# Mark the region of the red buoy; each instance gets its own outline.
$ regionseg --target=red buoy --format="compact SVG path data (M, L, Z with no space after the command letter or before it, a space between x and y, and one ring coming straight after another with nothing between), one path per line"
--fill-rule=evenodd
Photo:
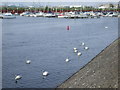
M70 28L71 27L67 26L67 30L70 30Z

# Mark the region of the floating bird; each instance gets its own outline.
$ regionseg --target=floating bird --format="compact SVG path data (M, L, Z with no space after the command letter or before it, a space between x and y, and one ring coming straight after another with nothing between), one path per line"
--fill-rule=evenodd
M23 77L21 75L16 75L15 80L19 80Z
M80 44L83 46L85 46L85 43L83 42Z
M88 47L84 47L85 50L88 50L90 48Z
M75 50L77 50L77 48L72 48Z
M77 55L80 56L83 54L80 52L78 52Z
M79 50L74 50L75 53L79 52L77 51Z
M31 60L27 60L26 63L26 64L30 64L31 62Z
M68 58L67 57L65 61L68 62L71 60Z
M105 28L107 29L109 27L106 26Z
M44 71L43 74L43 76L48 76L49 75L48 71Z

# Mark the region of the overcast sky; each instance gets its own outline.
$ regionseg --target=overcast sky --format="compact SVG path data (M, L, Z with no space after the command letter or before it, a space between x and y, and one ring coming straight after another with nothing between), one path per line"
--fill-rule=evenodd
M111 2L115 4L120 1L118 0L0 0L0 5L5 5L3 4L10 5L25 6L41 6L39 5L43 6L47 6L45 5L52 6L67 5L76 5L91 6L98 6L102 4L106 4L104 3L108 4L106 3L111 3ZM25 2L27 3L22 3Z
M120 0L0 0L0 2L119 2Z

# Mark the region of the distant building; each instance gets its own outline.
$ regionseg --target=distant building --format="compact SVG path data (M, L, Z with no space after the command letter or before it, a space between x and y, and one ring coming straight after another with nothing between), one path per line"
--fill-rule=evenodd
M29 8L33 8L35 6L28 6Z
M114 7L116 10L118 8L118 4L115 4Z
M73 7L78 8L83 6L81 5L72 5L68 6L71 8Z
M106 9L106 7L102 5L97 8L101 9Z
M104 4L102 5L101 5L97 8L101 9L114 8L116 8L114 9L118 8L118 4Z
M63 5L61 6L57 6L60 7L71 8L75 7L74 8L84 7L81 5Z

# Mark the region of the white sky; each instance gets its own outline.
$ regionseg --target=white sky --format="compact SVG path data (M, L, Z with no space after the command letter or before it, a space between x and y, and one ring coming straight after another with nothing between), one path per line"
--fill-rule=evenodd
M119 2L120 0L0 0L0 2Z

